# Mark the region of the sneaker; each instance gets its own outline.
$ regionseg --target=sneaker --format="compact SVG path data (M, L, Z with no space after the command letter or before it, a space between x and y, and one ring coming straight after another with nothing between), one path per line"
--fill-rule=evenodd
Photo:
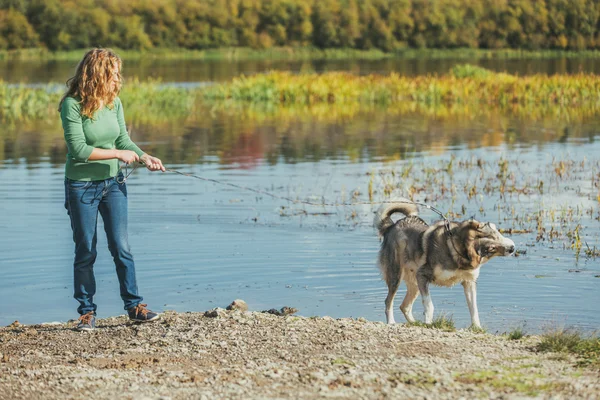
M156 320L160 318L160 314L154 312L146 308L147 304L138 304L138 305L129 309L128 310L129 319L133 321L140 322L148 322Z
M92 310L90 313L84 314L79 317L79 322L76 328L77 331L91 331L95 329L95 314Z

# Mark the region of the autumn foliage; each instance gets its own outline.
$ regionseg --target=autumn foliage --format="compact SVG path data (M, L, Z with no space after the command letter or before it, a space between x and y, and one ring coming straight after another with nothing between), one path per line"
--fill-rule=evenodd
M78 49L94 46L117 47L123 49L177 48L198 49L229 47L268 48L276 46L329 48L378 49L390 52L411 48L558 49L582 50L600 48L600 6L596 0L201 0L0 0L0 50L40 47L54 51Z

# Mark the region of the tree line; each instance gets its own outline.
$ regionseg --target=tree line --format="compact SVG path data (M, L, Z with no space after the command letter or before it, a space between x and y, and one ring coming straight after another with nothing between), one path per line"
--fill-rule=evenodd
M331 48L378 49L389 52L410 48L552 49L566 49L573 50L600 49L600 5L598 0L98 0L0 0L0 49L46 48L53 51L78 49L99 46L139 50L157 48L203 49L225 47L269 48L276 46Z

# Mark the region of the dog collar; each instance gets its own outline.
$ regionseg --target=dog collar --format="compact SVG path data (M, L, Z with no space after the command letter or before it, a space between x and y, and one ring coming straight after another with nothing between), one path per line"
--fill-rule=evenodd
M470 256L469 258L467 253L467 257L466 257L458 251L454 243L453 238L453 234L450 229L449 224L447 225L446 226L447 232L449 237L448 238L451 243L452 247L458 256L459 256L467 261L469 265L471 265L471 261Z

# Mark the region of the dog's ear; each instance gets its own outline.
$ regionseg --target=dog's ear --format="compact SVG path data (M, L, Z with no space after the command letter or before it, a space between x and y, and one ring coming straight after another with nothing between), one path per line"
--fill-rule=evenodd
M463 228L468 229L477 230L481 230L484 226L484 224L477 221L473 219L470 219L470 220L463 222Z

